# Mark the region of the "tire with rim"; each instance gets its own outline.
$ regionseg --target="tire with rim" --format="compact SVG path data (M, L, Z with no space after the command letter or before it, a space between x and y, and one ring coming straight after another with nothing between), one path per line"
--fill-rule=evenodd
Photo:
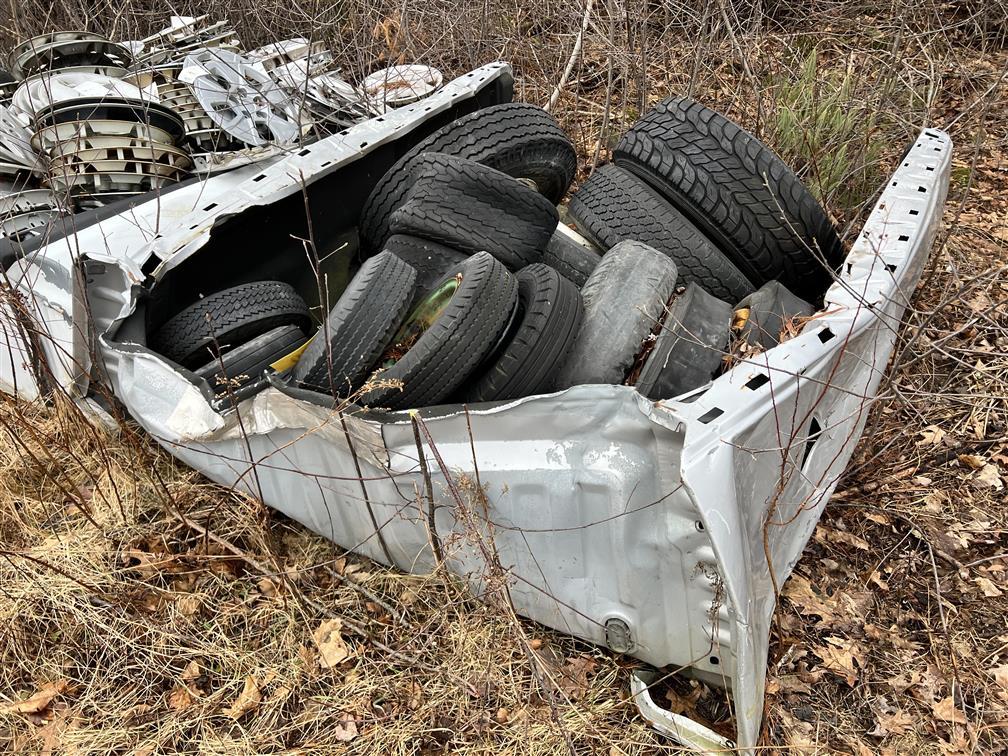
M734 264L686 218L646 183L617 165L609 164L598 167L572 197L567 212L580 231L606 250L625 239L633 239L649 245L666 254L676 263L680 283L696 282L716 296L734 302L756 289Z
M279 281L258 281L240 285L206 296L172 317L151 336L151 346L154 350L186 368L195 369L206 364L219 348L222 352L233 346L242 344L278 326L295 325L308 332L311 322L309 310L304 301L290 285Z
M318 330L294 369L292 377L304 387L329 393L333 396L347 396L361 386L400 325L413 299L417 274L410 265L388 250L365 261L330 312L324 325Z
M391 252L411 266L416 272L416 287L414 301L426 294L450 270L466 259L467 255L457 250L427 239L401 234L388 237L383 250Z
M675 299L667 311L659 334L639 373L634 385L641 394L655 401L676 397L709 382L722 364L730 333L733 311L731 305L711 295L695 283L691 283Z
M289 355L305 343L306 337L303 331L297 326L289 325L273 329L241 345L237 346L195 371L196 375L205 379L216 393L225 393L229 388L234 389L256 379L269 367L282 358Z
M790 169L765 145L722 115L687 98L671 98L660 103L636 123L619 142L614 153L615 163L645 180L705 234L756 286L778 278L800 295L814 301L821 298L843 256L843 247L825 211Z
M542 259L542 253L558 223L558 209L542 195L499 171L468 159L434 153L423 153L415 163L415 181L403 198L403 202L389 217L390 234L403 234L428 239L468 254L488 251L513 271Z
M415 307L383 356L383 369L373 377L376 383L397 383L401 385L380 385L359 398L362 404L396 410L434 405L448 399L495 348L513 316L518 296L516 278L489 253L481 252L469 258L452 271L435 290Z
M666 304L674 292L677 275L675 263L667 256L648 246L634 241L623 241L607 253L581 290L584 306L584 318L573 348L557 375L556 388L561 389L582 384L622 384L646 338L661 319Z
M601 254L590 247L577 241L563 229L567 228L561 223L551 237L543 252L542 262L557 270L560 274L579 287L583 286L602 258Z
M474 377L462 392L462 402L477 402L512 399L548 391L552 386L556 372L573 345L579 330L583 314L581 296L576 285L549 266L540 263L528 266L517 273L519 305L518 316L507 337L504 347L482 374Z
M574 178L577 166L576 152L569 139L551 115L538 106L525 103L507 103L489 107L464 116L448 124L413 147L379 180L364 205L359 225L362 248L366 253L379 250L388 235L388 219L394 209L400 205L412 182L412 164L418 156L426 152L449 154L475 161L513 177L527 179L554 205L562 199Z
M737 319L745 319L736 338L750 345L768 350L779 343L786 326L793 325L796 318L803 318L811 316L815 310L813 306L791 292L781 282L771 281L738 303L735 308Z

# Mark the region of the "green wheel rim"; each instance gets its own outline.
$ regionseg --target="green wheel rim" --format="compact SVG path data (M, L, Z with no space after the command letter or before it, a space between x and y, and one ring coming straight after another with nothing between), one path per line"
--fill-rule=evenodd
M416 305L398 331L391 344L386 350L381 359L381 367L388 369L397 363L416 343L420 338L441 316L453 298L461 283L462 277L460 273L442 282Z

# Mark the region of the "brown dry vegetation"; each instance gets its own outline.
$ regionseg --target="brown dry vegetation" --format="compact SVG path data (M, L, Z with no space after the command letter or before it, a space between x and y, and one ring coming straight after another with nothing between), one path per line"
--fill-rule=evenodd
M1008 751L1008 518L1005 512L1008 457L1008 94L1005 5L1001 2L683 2L598 0L579 57L554 109L580 149L584 175L649 101L685 91L731 115L784 153L843 225L857 224L906 143L925 124L948 129L957 144L945 222L863 439L785 591L772 643L764 739L769 749L811 753L990 753ZM530 753L657 753L677 750L645 726L626 696L631 661L514 618L500 602L480 603L444 575L407 576L348 555L254 501L216 486L173 460L127 423L117 433L92 426L67 402L33 405L1 401L0 415L0 748L27 753ZM242 0L225 9L248 45L297 33L330 40L352 75L399 56L433 62L450 74L498 57L515 63L518 98L545 104L561 76L582 22L583 5L557 2L252 3ZM162 26L169 5L65 1L0 9L0 45L44 29L85 26L127 38ZM717 693L679 682L665 693L665 704L731 728ZM177 6L223 14L218 3Z

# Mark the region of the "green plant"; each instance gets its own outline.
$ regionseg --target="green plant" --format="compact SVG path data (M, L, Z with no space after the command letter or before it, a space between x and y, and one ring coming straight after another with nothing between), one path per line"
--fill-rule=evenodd
M849 69L841 74L822 65L817 51L813 49L800 63L795 75L779 81L775 87L778 105L774 127L775 143L783 158L798 169L811 191L826 205L843 213L861 203L873 191L878 179L878 163L883 143L875 137L877 130L877 116L866 102L858 102L856 98L857 79Z

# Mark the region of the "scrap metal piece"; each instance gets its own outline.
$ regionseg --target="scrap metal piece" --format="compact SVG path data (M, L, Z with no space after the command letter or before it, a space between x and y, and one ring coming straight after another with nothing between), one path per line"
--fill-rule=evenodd
M654 701L650 692L650 687L658 678L657 674L636 669L631 676L630 684L631 694L642 716L659 732L681 745L704 754L721 754L736 753L737 746L735 742L684 716L659 707Z

